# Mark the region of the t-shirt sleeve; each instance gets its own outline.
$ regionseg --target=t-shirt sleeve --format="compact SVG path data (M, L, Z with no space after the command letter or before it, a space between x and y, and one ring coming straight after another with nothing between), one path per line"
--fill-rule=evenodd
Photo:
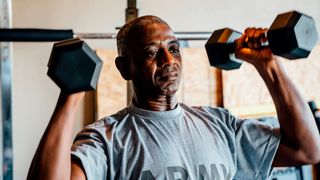
M103 139L103 134L99 130L89 127L87 127L77 134L71 149L71 157L77 161L81 163L84 169L87 179L90 180L107 179L107 171L108 167L107 164L108 158L107 160L106 146Z
M235 131L236 154L237 158L237 171L234 179L244 179L248 180L252 179L257 180L262 180L267 179L271 175L272 165L273 160L280 142L280 134L277 121L275 118L265 118L261 121L253 119L249 119L241 120L234 117Z

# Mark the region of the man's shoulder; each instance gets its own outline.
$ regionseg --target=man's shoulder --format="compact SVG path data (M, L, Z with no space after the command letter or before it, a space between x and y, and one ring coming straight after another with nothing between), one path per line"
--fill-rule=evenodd
M208 120L215 123L224 124L234 124L236 119L236 117L231 114L227 109L221 107L205 106L191 106L181 103L180 104L181 108L184 110L184 114L188 114L187 116L195 117L196 118L197 117L201 119Z
M179 104L184 111L194 113L202 113L214 115L224 115L222 116L230 115L230 113L227 109L220 107L215 107L207 105L205 106L191 106L183 103L179 103Z
M197 124L197 122L204 123L210 128L220 132L223 132L223 134L228 134L228 136L232 136L233 133L236 126L237 120L237 118L230 113L227 109L221 107L203 106L190 106L183 104L180 105L184 112L184 118L189 119Z
M87 128L91 128L98 129L112 126L123 120L128 114L128 107L126 107L111 115L108 115L92 123L85 127Z

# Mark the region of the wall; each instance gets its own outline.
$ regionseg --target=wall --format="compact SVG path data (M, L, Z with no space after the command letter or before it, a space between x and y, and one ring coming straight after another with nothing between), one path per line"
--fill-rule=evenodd
M49 120L57 99L59 93L59 89L46 75L47 67L46 67L52 45L52 43L13 43L13 119L14 163L14 179L18 180L26 178L28 168L37 145L44 130ZM140 15L151 14L157 15L161 17L169 23L175 31L209 31L227 26L232 27L241 31L248 26L263 26L268 27L279 12L283 12L295 9L307 13L316 19L318 29L320 30L320 0L284 0L280 1L262 0L258 1L254 0L233 1L229 0L220 1L214 0L177 0L175 1L169 0L154 1L142 0L137 2L140 10ZM115 32L115 27L121 26L124 22L125 16L126 0L57 0L53 1L47 0L13 0L13 27L56 28L72 28L76 32ZM75 131L79 130L85 122L89 122L93 119L92 94L87 96L79 111L78 118L79 122ZM115 48L115 40L90 40L89 43L93 48ZM193 43L197 46L203 46L203 42Z

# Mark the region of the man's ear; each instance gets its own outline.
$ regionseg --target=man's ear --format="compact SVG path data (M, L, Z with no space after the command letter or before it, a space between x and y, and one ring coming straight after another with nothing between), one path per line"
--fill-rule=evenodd
M126 57L122 56L118 56L115 60L115 63L117 68L121 74L124 79L127 80L131 80L130 72L129 67L129 61Z

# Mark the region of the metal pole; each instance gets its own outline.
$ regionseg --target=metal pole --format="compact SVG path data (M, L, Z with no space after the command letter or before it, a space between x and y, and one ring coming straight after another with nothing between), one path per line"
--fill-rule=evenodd
M93 39L116 39L116 33L74 33L72 29L48 29L26 28L0 28L0 42L44 42L57 41L66 39L70 38ZM191 40L207 40L211 36L211 32L203 32L174 32L177 39L182 41Z
M175 35L177 39L182 41L197 40L208 40L210 37L212 33L213 32L174 32ZM84 39L114 39L116 38L116 34L114 33L76 33L75 32L74 37L76 37ZM0 31L1 33L1 29ZM0 40L1 42L1 38Z
M126 21L127 22L134 19L138 17L137 1L135 0L128 0L127 2L126 17L125 15Z
M7 42L0 42L0 81L1 85L0 90L1 96L1 113L0 138L2 147L0 149L0 162L2 166L2 171L0 171L1 179L8 180L13 179L13 162L12 139L12 89L11 84L12 80L11 69L12 65L11 58L12 58L11 53L11 43ZM11 11L11 0L2 0L0 4L0 28L9 28L12 26L11 23L12 16Z
M138 13L137 4L136 0L127 0L127 4L126 15L125 17L126 21L127 22L134 19L138 17ZM131 102L133 94L133 85L131 81L128 81L127 84L127 104L129 104Z
M75 38L86 39L115 39L116 37L116 33L75 33L74 36Z

